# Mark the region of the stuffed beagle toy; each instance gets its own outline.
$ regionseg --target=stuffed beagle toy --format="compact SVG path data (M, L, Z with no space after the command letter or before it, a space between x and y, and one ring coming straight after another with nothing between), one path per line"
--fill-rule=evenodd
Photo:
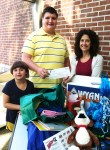
M80 110L76 116L72 124L72 125L75 129L68 138L68 141L67 141L69 144L73 142L75 143L73 144L81 149L79 150L91 150L93 141L97 146L101 143L99 143L99 139L88 129L88 127L92 127L93 125L93 121L89 119L89 118L86 114L84 110Z

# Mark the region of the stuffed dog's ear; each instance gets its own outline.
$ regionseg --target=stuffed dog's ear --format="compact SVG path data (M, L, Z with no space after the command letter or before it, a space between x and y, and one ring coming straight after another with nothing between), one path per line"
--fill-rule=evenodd
M67 142L69 144L74 141L77 131L78 130L74 130L69 136Z
M92 127L94 124L94 123L91 119L90 122L88 125L88 127Z

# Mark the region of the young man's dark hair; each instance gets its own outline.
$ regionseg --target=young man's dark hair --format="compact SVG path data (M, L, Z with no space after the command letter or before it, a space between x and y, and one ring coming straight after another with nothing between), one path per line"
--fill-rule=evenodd
M45 8L42 13L42 17L44 17L45 13L48 13L46 12L53 14L55 14L57 17L58 19L58 13L57 12L53 7L49 6Z

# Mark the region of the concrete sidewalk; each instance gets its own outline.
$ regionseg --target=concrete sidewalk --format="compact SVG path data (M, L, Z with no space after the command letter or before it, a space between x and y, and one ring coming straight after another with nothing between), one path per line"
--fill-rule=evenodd
M1 74L0 75L0 150L8 150L8 147L9 143L12 133L13 132L7 131L5 125L6 127L6 110L3 106L3 101L2 92L1 92L3 88L6 83L7 82L13 78L14 77L10 74L9 70L8 72Z
M6 118L6 109L2 106L2 102L1 97L0 95L0 128L6 125L6 120L5 122Z
M8 72L7 72L0 74L0 128L6 125L6 120L5 122L6 114L6 110L3 106L3 103L2 92L1 92L6 82L7 82L13 78L13 76L10 72L9 70Z
M0 150L8 150L10 139L12 135L12 132L9 131L4 128L6 127L2 127L1 129L0 127Z
M0 128L6 125L6 120L5 122L6 118L6 110L3 106L3 103L2 92L1 93L3 86L4 88L5 83L0 83Z

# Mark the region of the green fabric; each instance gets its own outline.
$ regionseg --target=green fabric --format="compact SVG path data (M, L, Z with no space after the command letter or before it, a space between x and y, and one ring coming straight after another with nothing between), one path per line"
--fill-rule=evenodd
M37 117L37 115L35 111L38 107L41 102L42 102L44 98L42 94L40 93L38 94L32 94L26 95L20 98L20 110L22 115L23 123L26 124L30 121L36 119Z
M45 102L49 102L47 104L49 103L57 107L58 106L59 108L59 106L63 107L64 105L65 98L63 89L61 84L57 85L57 86L50 88L53 89L52 92L47 92L45 91L49 89L47 89L41 90L40 93L34 94L32 94L26 95L20 98L20 108L23 120L23 123L26 124L32 120L34 120L39 117L36 112L37 109L40 104L45 101Z

